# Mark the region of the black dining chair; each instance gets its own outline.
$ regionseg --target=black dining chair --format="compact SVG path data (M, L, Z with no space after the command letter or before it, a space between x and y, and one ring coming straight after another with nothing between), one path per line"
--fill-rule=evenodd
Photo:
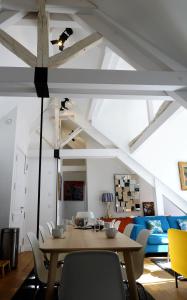
M84 300L105 300L103 299L112 300L125 300L125 291L122 278L119 259L116 253L108 251L80 251L68 254L65 258L62 273L59 289L58 295L60 300L75 300L79 299Z

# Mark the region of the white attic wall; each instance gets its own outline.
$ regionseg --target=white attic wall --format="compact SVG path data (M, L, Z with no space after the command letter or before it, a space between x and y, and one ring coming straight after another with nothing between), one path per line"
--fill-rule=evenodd
M92 2L98 6L98 8L122 26L142 36L170 57L187 67L186 53L187 45L187 20L186 16L187 6L187 1L183 0L148 0L132 0L118 0L117 5L114 5L114 0L92 0Z
M128 149L128 145L129 141L139 134L148 124L146 101L140 100L124 100L126 101L121 100L105 100L102 106L98 115L94 118L93 122L93 126L100 131L122 149Z
M185 137L187 115L187 111L182 107L166 122L136 151L131 156L141 164L153 174L167 186L177 193L178 195L187 200L187 195L186 191L182 191L180 187L179 175L178 168L178 161L186 161L187 159L186 148L187 150L187 141Z

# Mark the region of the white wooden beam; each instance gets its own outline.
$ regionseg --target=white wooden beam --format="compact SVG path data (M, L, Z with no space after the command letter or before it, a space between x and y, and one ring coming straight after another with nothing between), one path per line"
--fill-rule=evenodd
M76 171L82 172L87 170L86 166L84 165L67 166L66 165L64 166L63 164L62 168L62 172L68 172L66 171L71 172L78 172Z
M49 54L49 41L48 16L45 10L45 5L46 1L44 0L38 0L38 11L37 37L37 66L40 67L46 67L48 66Z
M115 149L69 149L71 150L67 149L60 150L60 157L64 159L78 159L97 158L114 158L118 156L118 154L119 150L114 148Z
M147 109L147 113L149 125L151 122L154 118L154 112L153 105L153 101L148 100L146 101Z
M0 13L0 29L4 29L3 30L21 20L27 13L25 10L19 11L3 10Z
M187 91L186 89L182 90L184 89L173 92L168 91L167 94L174 99L183 106L187 109Z
M149 126L146 127L137 137L132 140L129 144L130 151L131 153L138 149L151 135L167 121L171 116L174 113L179 109L180 105L181 104L176 101L172 102L168 102L166 106L166 103L163 104L164 106L152 121Z
M104 94L127 95L127 93L145 95L153 94L160 92L166 95L165 92L174 91L187 86L187 72L181 72L137 71L121 71L111 70L67 69L49 69L48 80L48 84L51 95L58 93L72 93L82 94L86 93L92 95L99 94L97 93ZM27 93L32 96L34 86L33 82L34 74L34 69L29 68L5 67L0 67L0 93L2 94L7 92L7 94L14 90L14 92ZM169 95L168 99L172 99Z
M50 13L49 16L50 20L49 27L52 28L60 28L60 29L68 27L73 28L78 28L78 29L82 28L78 23L74 21L70 15L62 13ZM16 23L15 25L28 26L36 26L37 22L37 13L35 12L31 12L33 13L28 13L25 17Z
M135 68L139 70L145 69L150 70L160 70L160 65L162 65L162 69L169 70L167 66L159 63L158 59L151 57L151 58L146 54L143 53L145 52L129 38L125 32L123 32L122 28L117 24L110 18L100 11L94 10L93 14L77 13L73 18L82 26L87 27L90 31L94 30L101 33L109 42L110 48L126 61L132 65Z
M0 29L0 43L9 50L17 56L27 64L32 67L35 67L36 65L36 57L26 48L9 35L7 33Z
M98 45L98 43L102 41L102 36L98 33L96 32L81 40L76 43L70 47L67 48L61 52L49 58L49 62L48 66L52 68L61 66L63 64L67 62L71 59L78 56L79 55L83 54L88 50L97 45Z
M60 126L59 109L59 99L57 98L53 98L52 101L53 101L54 115L54 119L55 135L55 148L58 149L60 145Z
M67 144L78 135L79 135L79 133L83 130L81 129L83 128L79 127L77 128L63 141L62 142L60 145L60 148L62 148Z
M46 10L49 12L60 13L75 13L81 10L91 10L95 8L95 5L94 5L89 2L85 0L47 0ZM21 10L25 8L29 11L37 11L38 9L36 1L26 0L2 0L2 8L13 10Z
M85 132L94 139L101 145L106 148L112 148L114 146L112 142L105 136L102 134L96 129L87 121L79 114L76 114L73 120L73 122L74 122L81 127L84 131Z

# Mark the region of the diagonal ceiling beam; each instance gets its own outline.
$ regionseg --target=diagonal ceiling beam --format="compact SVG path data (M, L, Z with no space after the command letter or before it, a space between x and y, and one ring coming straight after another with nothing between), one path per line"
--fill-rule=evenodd
M61 66L63 64L67 62L71 59L85 53L86 51L95 46L99 44L98 43L102 41L102 35L96 32L85 38L79 41L72 46L65 49L64 51L57 54L49 58L49 62L48 66L52 68Z
M152 56L151 57L146 53L132 41L126 33L122 31L122 29L112 19L108 17L103 13L97 10L93 10L95 11L91 14L77 13L73 18L81 25L91 31L94 30L101 33L103 37L107 39L109 43L109 47L121 57L135 68L139 70L161 70L159 69L171 70L167 66L162 63L156 58Z
M131 153L132 153L140 147L150 136L168 120L179 108L181 104L175 101L173 102L167 102L169 103L164 102L162 106L160 108L154 119L150 122L150 125L145 128L142 132L129 143L129 148Z
M89 1L83 0L47 0L46 10L49 12L60 13L75 13L81 10L86 10L90 9L90 10L95 8L95 5L91 4ZM1 0L1 4L2 8L13 10L19 10L26 9L29 11L36 11L38 10L37 3L36 1L26 0Z
M62 148L67 144L78 135L79 135L79 134L82 130L82 128L80 127L76 128L64 141L60 144L60 148Z
M10 26L15 24L17 22L21 20L27 13L25 10L19 11L3 10L0 13L0 29L5 29Z
M0 43L9 50L17 56L27 64L32 67L35 67L36 65L36 56L32 54L29 50L22 45L9 35L7 33L0 29Z

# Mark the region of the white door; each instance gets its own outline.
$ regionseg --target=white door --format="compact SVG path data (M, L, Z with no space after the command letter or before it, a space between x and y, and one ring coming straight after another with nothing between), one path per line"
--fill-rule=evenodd
M25 232L24 230L25 226L25 203L27 190L26 185L26 157L23 152L19 149L17 149L16 152L15 164L14 168L13 181L12 202L11 209L11 213L10 226L12 227L16 227L20 228L19 248L20 252L24 250L24 246Z

